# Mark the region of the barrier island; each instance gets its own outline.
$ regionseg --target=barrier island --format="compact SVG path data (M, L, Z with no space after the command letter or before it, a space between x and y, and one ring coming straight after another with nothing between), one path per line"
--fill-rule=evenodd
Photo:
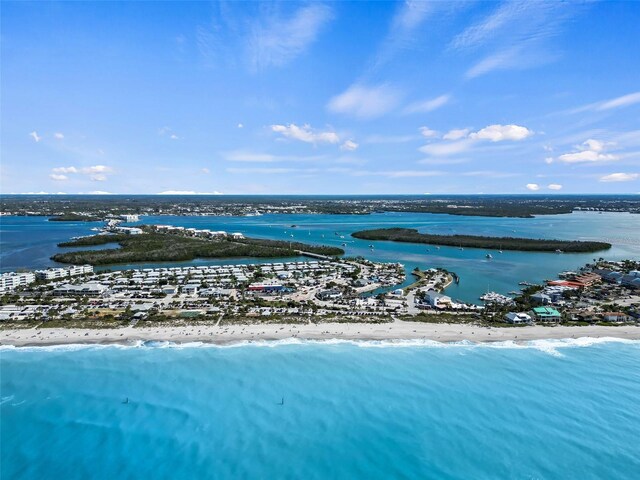
M51 257L56 262L75 264L105 265L141 262L186 261L198 258L266 257L274 258L299 256L301 252L327 256L341 255L345 252L340 248L328 246L311 245L302 243L251 238L233 239L228 238L211 240L179 235L150 232L137 235L121 234L96 235L76 239L58 244L59 247L80 247L104 245L111 243L118 243L120 248L96 250L87 250L59 253Z
M424 233L419 233L416 229L402 228L387 228L358 231L351 234L354 238L369 240L380 240L398 242L426 244L448 246L502 250L528 251L580 253L593 252L609 249L612 245L606 242L557 240L549 239L536 239L509 237L495 237L464 235L440 235Z

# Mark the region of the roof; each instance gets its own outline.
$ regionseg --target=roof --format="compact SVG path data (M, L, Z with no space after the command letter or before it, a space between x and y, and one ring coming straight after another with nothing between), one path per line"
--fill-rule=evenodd
M556 309L549 307L535 307L533 310L536 315L549 316L560 316L560 314Z

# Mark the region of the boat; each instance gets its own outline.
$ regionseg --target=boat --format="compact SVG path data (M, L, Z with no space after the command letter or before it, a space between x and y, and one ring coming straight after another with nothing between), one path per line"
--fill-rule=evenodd
M437 248L435 249L440 250L440 247L438 246L435 247Z
M493 258L491 254L489 252L487 255L486 253L486 257L487 259L491 259Z
M560 249L556 249L555 252L556 253L560 254L564 252Z
M346 246L348 245L344 242L340 245L342 246Z
M369 248L372 248L373 250L374 246L373 244L369 244Z

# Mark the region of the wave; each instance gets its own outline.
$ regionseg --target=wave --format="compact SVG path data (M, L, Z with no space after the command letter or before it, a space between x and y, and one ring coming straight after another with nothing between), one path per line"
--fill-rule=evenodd
M560 339L546 339L523 341L517 341L475 342L467 340L451 342L441 342L433 340L423 339L356 340L352 339L309 339L291 338L276 340L243 340L235 342L224 343L198 342L148 341L139 340L126 343L92 344L69 344L38 346L27 346L19 347L11 345L0 345L0 352L7 351L66 351L116 349L177 349L210 348L220 349L253 347L270 348L307 345L324 346L349 345L360 348L450 348L473 349L510 349L514 350L533 349L558 357L564 356L557 349L574 348L585 348L604 344L615 343L640 346L640 340L636 340L613 337L580 337Z

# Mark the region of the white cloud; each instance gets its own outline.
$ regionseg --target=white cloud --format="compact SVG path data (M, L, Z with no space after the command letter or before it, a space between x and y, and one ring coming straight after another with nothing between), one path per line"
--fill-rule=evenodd
M429 128L429 127L424 126L419 128L420 134L426 138L433 138L437 136L438 132L435 130Z
M171 128L167 126L164 126L158 130L158 134L161 136L167 137L172 140L178 140L181 138L176 134L175 134Z
M112 168L104 165L94 165L96 166L83 167L79 168L74 166L52 168L52 173L49 178L60 181L68 179L67 174L77 174L88 175L91 181L106 181L107 177L106 174L113 172Z
M201 169L201 172L205 174L209 174L210 173L210 169L205 167Z
M526 184L526 188L531 191L537 191L541 188L540 187L538 184L532 183L528 183L530 184Z
M359 144L351 140L347 140L341 145L340 149L346 151L355 151L359 146Z
M300 8L289 18L282 18L273 14L269 18L257 19L251 26L249 45L251 66L255 72L271 66L280 66L289 62L306 51L309 46L313 43L323 27L333 17L331 8L326 5L312 3Z
M38 135L36 131L31 131L33 132L29 133L29 137L30 135L36 143L40 142L41 141L41 137Z
M113 170L109 167L104 165L94 165L96 166L84 167L81 169L81 173L88 174L105 173L109 173Z
M552 183L547 186L548 189L553 190L560 190L562 189L562 185L558 184L554 184Z
M422 152L436 157L454 155L469 150L476 144L485 141L498 142L508 140L514 141L523 140L534 133L525 127L514 125L497 125L490 125L476 132L469 133L470 129L453 129L443 135L442 139L447 141L428 144L418 149Z
M94 191L87 192L87 194L92 195L112 195L112 193L110 192L98 190L94 190Z
M546 157L544 161L545 161L545 163L549 164L553 163L554 160L553 157Z
M237 126L237 128L241 129L245 127L244 126L242 123L238 123Z
M466 29L451 42L450 47L456 50L477 50L481 48L485 51L491 51L466 72L466 78L474 78L498 69L528 68L540 65L559 58L558 48L551 48L547 41L560 33L563 24L581 8L571 2L530 1L532 2L503 2L491 13Z
M564 154L559 156L558 160L567 163L594 162L603 161L612 161L617 159L616 155L609 154L603 154L593 151L586 150L578 152Z
M607 110L622 107L624 107L638 103L640 103L640 92L635 92L603 102L595 109L600 110Z
M418 37L415 33L428 17L435 12L437 7L444 5L444 3L408 0L401 3L391 22L390 30L385 39L381 42L381 46L375 57L373 68L379 67L383 65L393 58L398 51L409 48L419 41Z
M455 142L445 142L429 144L418 148L422 152L434 156L445 156L457 154L469 150L472 146L473 142L467 139Z
M509 49L503 50L492 54L482 59L469 69L466 71L465 76L470 79L480 76L495 70L506 69L513 65L515 61L519 58L520 52L520 48L514 47Z
M493 142L497 142L507 140L517 141L522 140L534 134L533 132L525 127L511 124L509 125L501 125L497 124L488 126L468 136L472 139L480 139L489 140Z
M300 127L294 124L287 125L271 125L270 129L274 132L279 133L285 137L304 142L313 144L324 143L334 144L340 141L339 137L334 131L314 131L310 126L306 124Z
M188 190L168 190L161 192L157 193L157 195L223 195L223 193L217 191L211 192L199 192Z
M640 92L635 92L611 99L593 103L576 108L565 113L578 113L591 110L592 111L604 111L621 108L640 103Z
M427 113L435 110L445 105L450 101L451 97L448 93L434 98L413 103L409 105L404 109L404 113L408 114L413 113Z
M608 175L602 176L600 179L601 182L621 182L632 181L640 178L640 174L636 173L613 173Z
M56 173L65 174L73 173L77 173L80 171L75 167L72 166L68 167L57 167L52 169L52 172Z
M334 113L348 114L363 119L368 119L381 116L396 108L400 100L401 95L396 89L386 85L373 86L353 85L344 92L332 98L327 105L328 110Z
M54 133L54 138L60 140L64 139L64 134L59 132L55 132L57 133Z
M467 136L469 132L469 129L452 129L443 136L444 141L445 140L458 140L463 138Z
M604 142L592 139L589 139L584 142L582 147L577 147L583 150L590 150L596 152L600 152L604 149L606 144Z
M560 155L558 158L559 161L567 163L603 162L610 161L614 161L618 159L616 155L604 153L605 148L612 144L592 139L588 139L580 145L574 146L577 151Z

